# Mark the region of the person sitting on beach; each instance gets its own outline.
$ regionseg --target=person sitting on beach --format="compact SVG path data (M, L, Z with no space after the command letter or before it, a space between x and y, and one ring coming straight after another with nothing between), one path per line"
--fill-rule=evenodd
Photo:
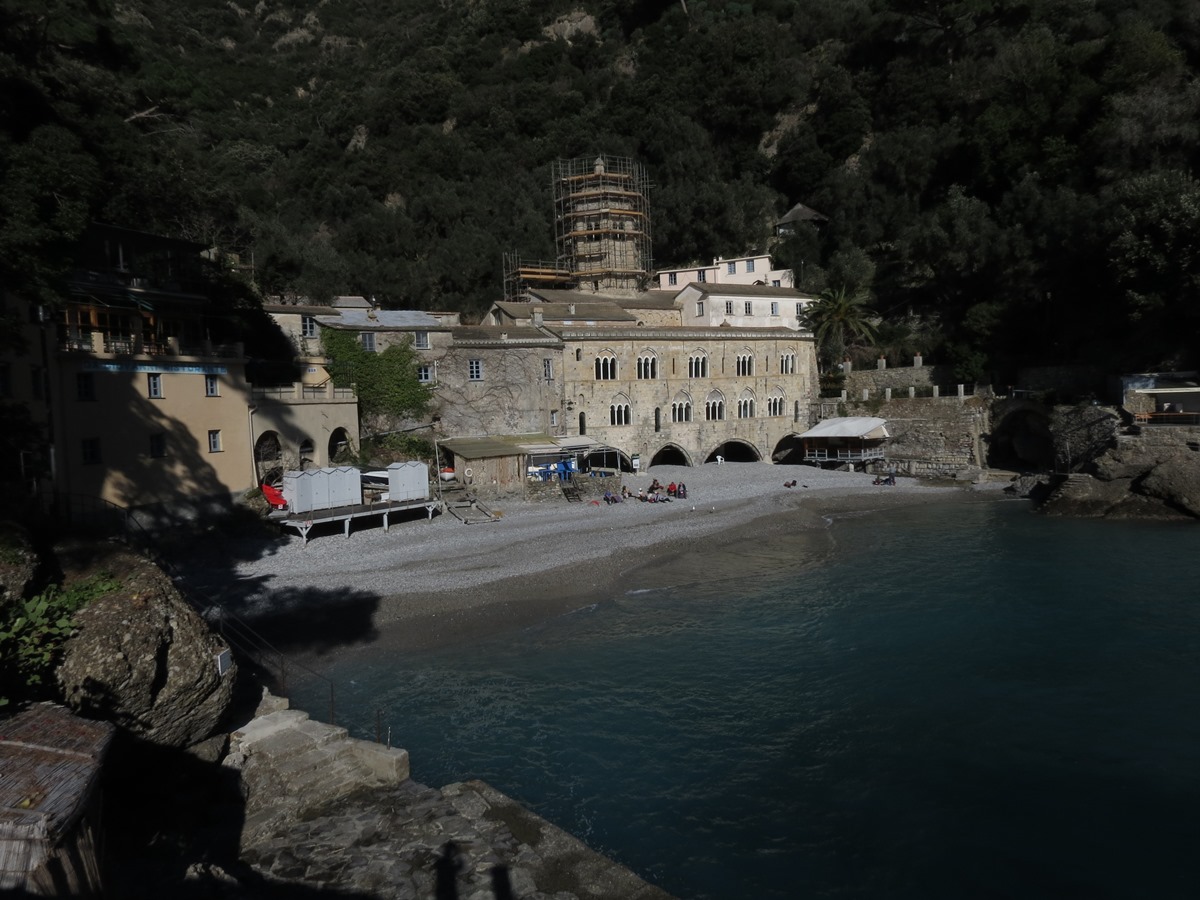
M676 491L676 497L679 499L687 499L687 489L684 483L681 482L677 484Z
M638 493L638 497L639 501L646 502L647 498L645 489L640 489Z
M670 496L662 493L658 493L654 496L656 497L656 501L661 503L670 502L671 500Z
M632 495L627 485L622 485L621 492L621 496L622 500L628 500Z
M606 490L603 496L604 502L609 505L620 501L610 490Z
M661 490L663 487L656 477L650 486L649 491L652 493Z
M677 485L675 482L671 482L667 488L667 495L670 497L675 497L677 494Z

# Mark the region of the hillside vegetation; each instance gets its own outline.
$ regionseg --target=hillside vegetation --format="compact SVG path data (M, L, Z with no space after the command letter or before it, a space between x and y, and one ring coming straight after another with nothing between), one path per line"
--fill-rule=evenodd
M500 294L502 252L553 257L552 160L603 153L638 157L650 170L655 263L669 266L766 247L772 221L799 201L830 219L774 248L778 261L803 272L803 288L845 290L881 313L884 348L903 355L918 349L955 364L963 378L1004 378L1018 363L1098 362L1111 369L1194 365L1200 320L1200 185L1198 181L1200 6L1183 0L1030 0L1023 2L892 0L346 0L303 4L297 0L125 0L108 8L81 0L4 0L0 30L0 156L5 188L0 207L0 276L15 289L46 291L60 271L64 249L89 217L188 237L236 254L262 294L368 294L387 306L481 311Z

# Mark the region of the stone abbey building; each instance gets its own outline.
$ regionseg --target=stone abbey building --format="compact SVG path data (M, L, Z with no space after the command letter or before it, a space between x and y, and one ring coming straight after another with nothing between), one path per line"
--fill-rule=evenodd
M629 292L627 296L560 290L529 290L526 300L495 303L481 325L463 326L457 316L409 311L335 309L314 318L316 326L357 331L364 346L379 352L396 341L411 341L419 358L419 377L433 388L441 438L539 433L557 438L588 438L596 446L618 450L621 468L630 468L635 455L644 467L657 463L698 465L719 455L731 460L767 460L792 448L794 435L808 429L817 388L815 341L801 326L800 311L810 298L795 290L754 285L689 285L678 291Z

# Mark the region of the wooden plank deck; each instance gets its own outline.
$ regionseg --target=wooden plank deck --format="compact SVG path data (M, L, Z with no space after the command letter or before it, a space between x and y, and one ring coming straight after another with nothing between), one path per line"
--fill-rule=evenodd
M424 508L427 513L427 518L431 519L434 512L442 508L442 501L433 497L417 500L380 502L307 511L302 513L290 513L286 511L278 511L271 514L269 520L278 522L281 526L295 528L307 545L308 534L315 525L342 521L344 534L348 538L350 534L350 523L356 519L378 515L383 517L383 528L386 533L389 529L389 518L392 513L409 511Z

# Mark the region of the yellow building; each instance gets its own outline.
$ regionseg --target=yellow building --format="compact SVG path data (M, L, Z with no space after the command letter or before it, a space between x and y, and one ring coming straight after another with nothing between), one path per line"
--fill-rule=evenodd
M222 506L257 484L262 470L253 451L266 433L277 437L279 461L306 458L324 465L339 446L358 442L357 403L351 391L337 392L327 383L252 386L247 380L243 345L213 343L210 305L199 280L200 245L108 226L92 226L81 248L68 294L54 311L41 306L22 311L10 297L9 312L24 312L23 345L8 352L4 361L10 386L9 399L26 410L40 431L20 452L22 485L64 509L98 502L180 516Z

